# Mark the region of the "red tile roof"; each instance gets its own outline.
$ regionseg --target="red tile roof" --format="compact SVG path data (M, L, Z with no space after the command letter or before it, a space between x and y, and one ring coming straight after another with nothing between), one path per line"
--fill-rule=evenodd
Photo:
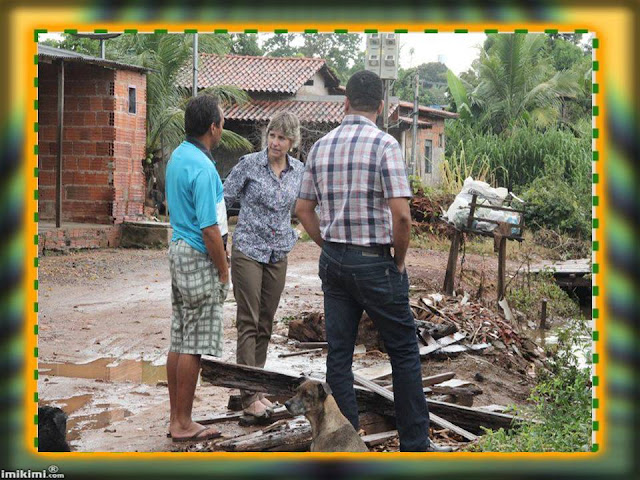
M296 57L267 57L230 55L200 54L198 69L198 88L205 88L221 85L232 85L249 92L265 92L294 94L321 69L327 81L327 86L332 87L338 86L339 82L334 73L328 68L324 59ZM188 62L178 74L176 82L179 86L187 88L192 86L192 62Z
M302 123L314 123L340 124L344 116L344 97L338 97L342 101L314 100L282 100L276 101L258 100L254 100L243 105L236 105L224 108L225 119L232 120L257 121L268 121L276 113L280 111L287 111L296 114ZM391 105L389 113L390 117L395 112L397 105Z

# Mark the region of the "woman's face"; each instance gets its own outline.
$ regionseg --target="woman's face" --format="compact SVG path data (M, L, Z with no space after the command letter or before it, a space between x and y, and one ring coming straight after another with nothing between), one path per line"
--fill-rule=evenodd
M290 149L292 145L292 140L284 136L283 131L273 129L268 132L267 138L268 156L271 159L275 160L284 158Z

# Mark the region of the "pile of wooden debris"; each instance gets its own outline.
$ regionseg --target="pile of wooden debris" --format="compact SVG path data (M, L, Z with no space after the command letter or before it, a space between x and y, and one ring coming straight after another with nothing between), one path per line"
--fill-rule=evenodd
M523 334L510 312L506 316L480 303L470 300L470 296L444 297L438 293L412 298L411 305L416 321L421 357L435 360L458 355L463 352L474 355L492 355L492 362L519 373L526 378L536 368L543 368L544 352ZM474 398L483 393L481 388L471 381L456 378L455 371L444 372L423 377L423 389L430 413L431 436L437 443L458 446L474 441L487 429L510 429L527 420L504 413L504 407L497 405L474 407ZM362 438L372 451L398 451L391 366L386 357L383 344L372 322L365 314L360 324L356 352L371 358L385 357L354 370L355 389L360 412ZM248 430L231 438L223 438L206 444L183 447L188 450L259 451L307 451L311 442L311 428L303 417L293 418L283 406L278 406L269 418L260 420L243 416L237 395L231 395L227 413L198 422L205 424L220 422L236 422ZM214 385L234 389L245 389L265 393L275 402L282 403L294 395L298 385L307 377L325 380L322 371L298 372L284 367L282 372L226 363L203 357L202 379ZM323 313L305 312L289 323L287 348L278 358L306 355L314 357L327 355Z

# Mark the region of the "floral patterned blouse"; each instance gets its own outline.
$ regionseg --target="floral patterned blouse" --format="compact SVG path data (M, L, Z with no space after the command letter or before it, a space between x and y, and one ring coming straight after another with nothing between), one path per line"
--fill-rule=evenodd
M233 244L245 255L261 263L274 263L283 259L293 247L297 239L297 232L291 227L291 216L297 198L304 169L303 163L287 154L288 165L278 178L270 167L267 155L267 148L265 150L243 156L229 174L224 183L224 197L228 209L239 199L241 207L237 224L233 236Z

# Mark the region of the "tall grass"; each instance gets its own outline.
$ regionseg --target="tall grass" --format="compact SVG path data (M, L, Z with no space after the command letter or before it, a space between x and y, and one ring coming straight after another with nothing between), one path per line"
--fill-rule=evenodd
M529 125L522 124L500 134L482 133L467 124L460 122L448 122L446 126L447 143L445 155L448 166L453 171L471 166L474 175L487 175L496 185L505 187L512 191L521 190L536 179L550 173L561 175L563 180L583 191L589 191L590 186L591 154L590 136L577 137L570 131L559 129L547 129L543 131Z
M522 122L499 134L483 133L477 128L461 122L449 122L446 126L447 141L443 171L443 189L454 194L461 190L463 180L468 176L486 181L494 186L506 187L529 202L530 212L525 220L531 228L547 228L584 238L590 234L591 196L591 144L590 133L584 123L578 123L574 131L552 128L542 130Z

